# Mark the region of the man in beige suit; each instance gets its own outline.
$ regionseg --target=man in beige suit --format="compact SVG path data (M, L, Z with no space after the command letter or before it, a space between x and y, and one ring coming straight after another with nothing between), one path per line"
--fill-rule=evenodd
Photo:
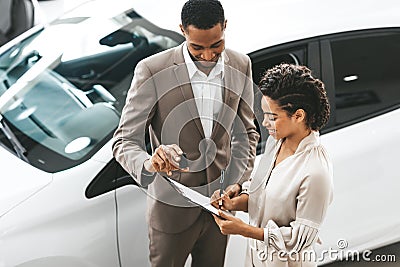
M211 215L200 208L190 203L172 189L163 176L168 176L206 195L210 196L219 186L221 170L226 170L226 190L231 197L240 194L242 183L247 180L253 167L256 145L259 137L254 124L253 101L253 88L250 59L246 56L225 48L224 34L226 25L223 7L218 0L190 0L183 6L181 16L182 22L180 26L186 41L181 45L147 58L138 63L122 114L120 124L114 135L113 153L116 159L142 187L148 187L148 196L147 219L149 227L150 251L150 259L152 266L183 266L190 253L192 257L192 266L223 266L227 240L226 236L221 234ZM153 151L152 155L147 154L145 146L145 133L148 129ZM178 167L184 152L189 162L187 171Z

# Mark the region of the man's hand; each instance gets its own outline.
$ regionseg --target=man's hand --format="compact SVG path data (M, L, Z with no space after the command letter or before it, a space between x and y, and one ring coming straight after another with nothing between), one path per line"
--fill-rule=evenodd
M181 159L183 152L175 143L171 145L160 145L155 151L150 160L145 160L144 165L145 169L150 172L165 172L168 176L172 176L172 171L180 170L181 171L187 171L187 168L183 169L179 168L179 163Z

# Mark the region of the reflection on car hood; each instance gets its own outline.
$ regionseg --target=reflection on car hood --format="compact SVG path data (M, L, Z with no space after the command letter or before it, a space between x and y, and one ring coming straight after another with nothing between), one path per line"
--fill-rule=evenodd
M12 209L19 205L22 202L41 190L52 181L52 174L41 171L22 161L2 147L0 147L1 170L0 181L0 218Z

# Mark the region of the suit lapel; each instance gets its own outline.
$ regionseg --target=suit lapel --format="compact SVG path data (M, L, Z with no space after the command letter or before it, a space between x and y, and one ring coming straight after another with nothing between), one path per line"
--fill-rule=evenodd
M192 88L190 82L189 75L184 60L182 51L183 47L182 45L176 49L175 56L175 63L176 67L174 69L175 76L177 80L182 93L183 101L187 107L196 126L203 139L205 137L203 129L201 123L199 114L196 105L194 97Z

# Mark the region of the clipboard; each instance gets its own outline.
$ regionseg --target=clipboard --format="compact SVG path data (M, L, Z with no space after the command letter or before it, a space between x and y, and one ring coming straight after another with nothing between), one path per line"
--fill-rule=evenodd
M194 190L170 178L163 176L161 177L163 177L167 180L170 185L180 194L190 202L200 207L206 211L219 217L221 216L218 213L218 209L211 205L209 197L205 196ZM222 211L229 215L233 216L235 215L228 211Z

